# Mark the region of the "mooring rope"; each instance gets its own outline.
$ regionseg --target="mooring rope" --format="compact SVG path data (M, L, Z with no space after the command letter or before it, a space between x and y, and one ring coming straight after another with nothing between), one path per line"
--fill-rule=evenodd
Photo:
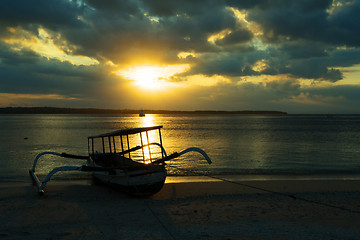
M157 220L159 223L171 238L171 239L176 240L175 236L174 236L166 226L161 220L159 217L151 207L149 203L147 201L147 204L146 204L148 208L153 215Z
M293 195L293 194L284 193L267 189L250 185L245 183L237 182L223 178L215 176L213 176L209 174L204 174L191 170L187 170L183 169L173 166L168 166L174 168L181 171L189 172L198 176L200 175L205 176L222 181L234 184L241 186L258 190L266 192L273 194L291 198L295 200L298 200L314 204L323 206L340 210L349 212L354 213L360 214L360 211L344 207L331 204L323 202L313 200Z

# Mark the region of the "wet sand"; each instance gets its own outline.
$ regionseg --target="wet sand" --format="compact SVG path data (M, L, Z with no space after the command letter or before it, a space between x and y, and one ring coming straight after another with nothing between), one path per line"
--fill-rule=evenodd
M159 193L149 198L132 198L104 185L95 185L78 182L52 181L48 183L44 196L38 196L33 185L29 184L8 185L2 181L0 189L0 239L7 239L267 239L343 239L352 240L360 238L360 180L267 180L223 182L225 181L205 181L193 182L167 183Z

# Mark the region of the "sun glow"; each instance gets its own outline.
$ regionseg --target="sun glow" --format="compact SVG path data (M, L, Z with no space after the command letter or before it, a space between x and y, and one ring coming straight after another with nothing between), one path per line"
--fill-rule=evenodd
M176 74L185 71L188 67L188 65L172 65L162 66L146 65L141 66L131 67L127 69L118 71L118 74L128 79L133 80L135 85L145 89L159 89L171 86L176 83L172 83L170 78Z
M135 69L131 74L130 72L130 78L133 78L136 82L136 84L142 87L147 88L157 88L161 86L160 82L157 80L159 80L161 75L161 71L159 69L152 67L144 66L146 67L139 67Z

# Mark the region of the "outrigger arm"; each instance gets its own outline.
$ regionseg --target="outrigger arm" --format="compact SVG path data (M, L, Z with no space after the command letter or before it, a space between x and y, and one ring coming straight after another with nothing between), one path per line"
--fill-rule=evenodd
M51 178L54 174L60 171L89 171L88 167L86 166L64 166L55 168L51 171L48 173L43 182L40 181L36 174L36 166L38 161L41 156L46 155L54 155L63 157L67 158L82 159L88 159L88 157L86 156L82 156L72 155L64 153L50 152L43 152L39 154L35 158L32 169L28 170L34 182L37 186L39 194L43 194L44 193L44 189L47 183Z
M199 152L201 154L202 154L209 164L213 163L212 162L210 158L206 153L206 152L199 148L195 147L192 147L188 148L179 153L179 157L180 156L184 154L192 151Z
M147 147L151 145L155 145L161 148L162 151L164 155L164 158L155 161L152 163L159 163L167 161L178 157L189 152L195 151L196 152L200 152L198 153L202 154L209 164L213 163L212 162L210 158L206 153L206 152L199 148L195 147L191 147L184 150L179 153L176 152L172 154L168 155L167 154L165 148L160 144L155 142L140 146L137 146L133 148L119 153L120 154L126 154L133 151L139 150L139 149Z
M209 164L213 163L212 162L210 158L206 153L206 152L199 148L195 147L191 147L184 150L179 153L176 152L167 156L165 152L165 157L161 159L155 161L152 163L159 163L164 162L169 160L174 159L180 156L189 152L195 151L196 152L200 152L198 153L202 154Z

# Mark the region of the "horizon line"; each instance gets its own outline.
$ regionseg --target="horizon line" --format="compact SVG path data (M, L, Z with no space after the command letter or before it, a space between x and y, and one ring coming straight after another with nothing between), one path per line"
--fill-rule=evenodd
M4 107L0 108L0 113L35 113L62 114L88 114L86 113L95 114L129 114L138 114L141 109L133 109L128 108L118 109L96 108L87 107L83 108L65 107L50 107L44 106L46 107ZM183 113L204 113L233 114L288 114L287 112L275 110L173 110L151 109L142 109L146 113L150 114Z

